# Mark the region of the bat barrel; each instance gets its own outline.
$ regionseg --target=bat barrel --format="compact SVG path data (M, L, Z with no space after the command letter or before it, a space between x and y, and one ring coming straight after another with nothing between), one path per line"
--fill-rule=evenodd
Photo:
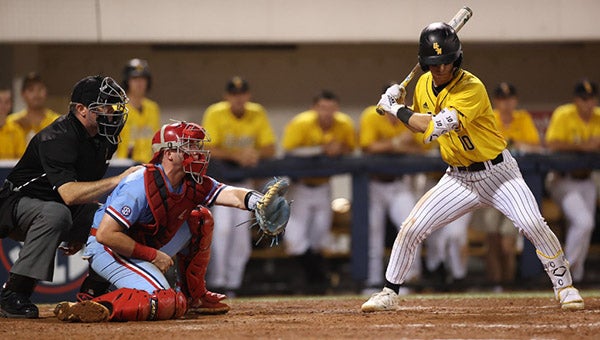
M452 27L458 32L464 25L472 16L473 12L469 7L465 6L464 7L459 10L459 11L448 24Z

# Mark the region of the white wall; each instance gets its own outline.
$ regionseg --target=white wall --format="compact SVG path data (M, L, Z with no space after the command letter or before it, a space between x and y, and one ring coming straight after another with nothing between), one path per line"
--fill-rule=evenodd
M264 0L32 0L0 0L0 42L103 42L220 43L293 43L316 42L412 42L425 25L434 21L448 21L462 6L467 5L474 11L474 16L461 36L467 41L561 41L600 40L597 17L600 12L600 0L508 0L498 1L454 0Z

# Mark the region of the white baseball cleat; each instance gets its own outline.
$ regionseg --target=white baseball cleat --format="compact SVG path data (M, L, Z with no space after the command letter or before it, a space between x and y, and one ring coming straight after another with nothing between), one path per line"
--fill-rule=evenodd
M399 297L392 289L385 287L381 292L375 293L361 306L361 310L364 312L389 311L394 311L399 309Z
M579 310L584 309L584 302L582 298L577 289L572 286L568 286L558 291L557 298L560 302L562 309L575 310Z

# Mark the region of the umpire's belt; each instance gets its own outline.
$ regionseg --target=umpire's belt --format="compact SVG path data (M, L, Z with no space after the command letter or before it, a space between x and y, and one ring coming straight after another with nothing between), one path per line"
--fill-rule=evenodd
M491 162L491 165L495 165L500 163L504 161L503 154L501 153L493 159L485 162L481 162L473 163L471 165L464 167L466 166L461 166L455 167L456 170L461 171L473 172L478 171L486 170L486 164L487 162L489 168Z

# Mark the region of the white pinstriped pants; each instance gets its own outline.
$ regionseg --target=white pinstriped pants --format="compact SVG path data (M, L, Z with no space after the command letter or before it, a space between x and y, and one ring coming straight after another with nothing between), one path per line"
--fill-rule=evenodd
M457 171L450 166L440 181L419 200L402 226L396 238L386 272L386 279L392 283L399 284L403 283L415 257L416 250L423 240L434 231L462 216L466 213L484 206L491 206L496 208L508 217L519 230L530 240L537 250L548 256L552 256L561 252L561 246L557 238L550 229L541 215L535 198L523 179L517 163L507 150L503 150L504 161L496 165L488 165L485 170L474 172Z
M404 178L388 183L379 182L372 180L369 185L369 229L368 274L366 285L369 286L381 285L383 283L384 265L385 238L386 226L386 217L388 213L393 224L399 229L403 220L407 217L415 203L415 198L410 183L410 178L406 175ZM412 276L420 276L421 272L420 261L416 261L413 270Z

